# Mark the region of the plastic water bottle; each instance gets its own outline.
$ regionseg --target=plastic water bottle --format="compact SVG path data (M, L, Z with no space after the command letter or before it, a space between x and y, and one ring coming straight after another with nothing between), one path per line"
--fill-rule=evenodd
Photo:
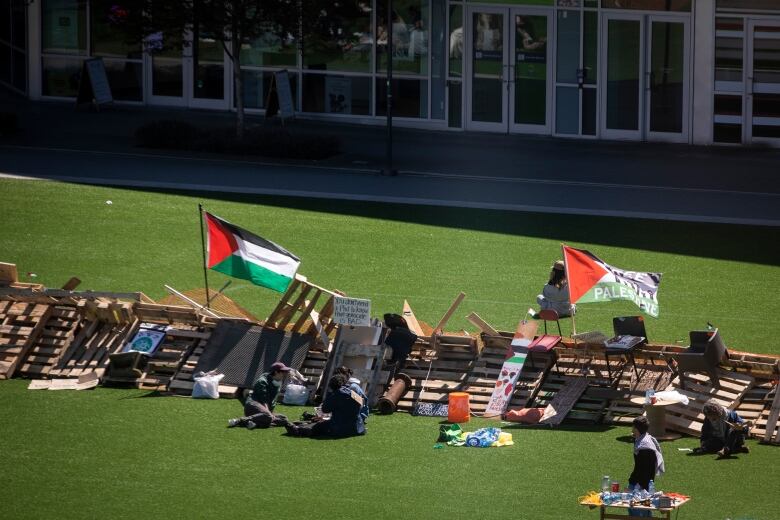
M606 493L610 491L611 481L609 476L605 475L602 479L601 490Z
M652 496L655 492L656 491L654 481L652 480L649 481L648 489L648 493Z

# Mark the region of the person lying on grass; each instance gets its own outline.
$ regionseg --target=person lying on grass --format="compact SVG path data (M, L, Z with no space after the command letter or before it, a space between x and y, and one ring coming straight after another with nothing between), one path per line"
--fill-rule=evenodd
M281 414L274 414L273 411L275 407L278 393L283 381L291 369L279 361L271 365L270 371L262 374L256 381L250 394L244 404L244 416L228 420L228 427L242 426L248 429L261 428L267 428L271 426L286 426L289 422L287 417Z
M330 390L321 407L322 413L331 414L330 419L317 417L307 422L297 422L286 425L287 433L292 436L301 437L346 437L360 435L364 435L366 431L363 418L360 412L363 405L363 400L349 385L348 378L344 375L339 373L334 375L330 380L328 386Z
M746 421L739 416L736 411L729 411L712 398L703 405L703 413L705 417L701 432L700 447L695 449L693 453L717 453L719 458L727 457L734 453L749 453L749 448L744 443L747 432L752 425L752 421Z

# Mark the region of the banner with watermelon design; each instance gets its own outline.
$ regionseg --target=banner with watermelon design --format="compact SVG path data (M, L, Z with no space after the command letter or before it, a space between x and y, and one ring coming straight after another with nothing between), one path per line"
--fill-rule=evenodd
M248 280L254 284L284 293L297 271L300 261L298 257L276 244L228 222L207 212L203 212L207 227L207 267L227 275Z
M571 303L583 303L600 302L616 300L631 300L639 307L641 311L653 317L659 317L659 306L657 295L662 273L629 271L610 266L588 251L562 245Z

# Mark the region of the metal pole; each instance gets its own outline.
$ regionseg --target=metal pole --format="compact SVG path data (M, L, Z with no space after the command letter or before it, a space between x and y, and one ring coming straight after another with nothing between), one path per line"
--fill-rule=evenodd
M206 298L206 308L209 309L210 299L208 282L207 271L207 256L205 240L205 234L203 222L203 209L201 204L198 204L200 225L201 236L202 242L202 252L203 268L205 284Z
M392 0L387 0L387 62L386 99L387 130L386 151L386 168L380 172L384 175L388 175L395 176L398 172L394 169L393 162L393 142L392 119L392 86L393 64L393 24L392 17L393 11L392 4Z

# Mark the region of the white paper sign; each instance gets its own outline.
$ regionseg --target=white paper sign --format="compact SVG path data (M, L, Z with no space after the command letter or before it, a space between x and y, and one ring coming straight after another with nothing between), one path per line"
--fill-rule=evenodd
M339 324L355 326L370 326L370 300L353 298L337 297L335 299L334 321Z

